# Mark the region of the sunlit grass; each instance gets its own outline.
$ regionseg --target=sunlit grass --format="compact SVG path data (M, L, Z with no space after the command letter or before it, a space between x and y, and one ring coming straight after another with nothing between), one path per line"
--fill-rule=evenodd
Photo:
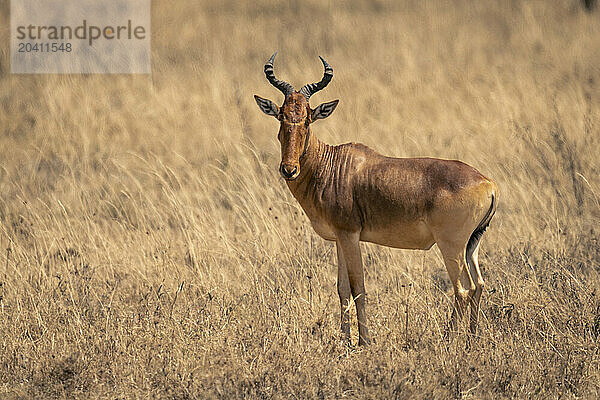
M402 398L597 397L599 389L600 281L599 219L600 25L598 14L585 14L577 1L497 4L462 2L306 2L272 5L265 2L203 2L186 4L153 3L153 76L33 76L8 74L8 52L1 53L0 229L0 392L12 398L180 398L233 397ZM315 123L313 133L330 144L360 141L387 155L459 158L499 183L499 209L483 240L481 258L487 283L480 334L467 352L464 335L448 341L442 335L451 310L451 288L437 248L428 252L402 251L364 244L369 323L375 343L367 348L348 348L339 341L335 248L317 236L278 174L277 122L258 111L253 93L281 102L281 94L264 80L263 63L277 49L276 74L298 86L321 78L320 54L334 66L333 83L310 99L312 105L339 98L341 103L329 119ZM1 4L2 20L8 25L9 5Z

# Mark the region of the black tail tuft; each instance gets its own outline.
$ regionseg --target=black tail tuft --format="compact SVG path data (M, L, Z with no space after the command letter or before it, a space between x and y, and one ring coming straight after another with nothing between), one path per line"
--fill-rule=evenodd
M493 192L492 194L491 204L488 211L482 220L477 227L473 232L467 244L466 251L466 256L467 260L469 260L480 240L486 229L489 225L493 216L494 216L496 209L496 205L495 196Z

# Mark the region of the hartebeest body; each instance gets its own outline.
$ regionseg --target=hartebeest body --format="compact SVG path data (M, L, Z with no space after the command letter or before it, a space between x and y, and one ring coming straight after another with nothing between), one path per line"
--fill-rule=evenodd
M345 337L349 340L348 303L353 298L356 305L359 329L359 344L368 343L368 331L366 323L364 275L359 242L364 241L401 249L429 249L437 242L455 292L455 307L451 319L451 328L457 329L457 316L462 319L469 302L471 306L470 331L476 332L480 301L484 283L478 263L479 242L496 209L496 184L473 168L459 161L430 158L394 158L381 155L362 144L350 143L337 146L330 146L318 140L310 131L310 124L316 120L329 116L337 105L338 99L311 109L308 102L311 95L326 86L333 77L333 68L321 58L325 68L324 77L320 82L306 85L296 92L290 84L276 79L273 70L274 54L264 67L266 78L286 96L281 108L269 100L255 96L260 109L280 121L279 135L282 157L280 172L292 193L310 220L314 229L322 238L336 242L338 261L338 291L341 309L341 327Z

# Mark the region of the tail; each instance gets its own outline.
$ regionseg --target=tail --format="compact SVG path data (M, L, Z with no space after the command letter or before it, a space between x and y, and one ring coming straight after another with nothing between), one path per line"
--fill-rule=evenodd
M476 248L482 236L486 229L489 225L493 216L494 216L496 209L496 205L495 194L496 193L492 192L491 199L491 204L486 214L473 232L467 244L466 251L467 260L469 260L471 256Z

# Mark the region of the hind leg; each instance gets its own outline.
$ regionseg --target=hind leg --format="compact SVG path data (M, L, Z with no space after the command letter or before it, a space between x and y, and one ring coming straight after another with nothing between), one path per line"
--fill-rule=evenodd
M485 284L480 269L478 261L479 243L477 243L471 254L467 254L467 262L469 266L469 272L475 284L475 291L470 300L471 311L470 312L470 331L472 334L476 334L480 309L480 303L483 290Z
M454 289L455 299L455 306L451 316L450 327L455 332L458 328L458 320L463 321L469 299L476 291L475 286L468 269L465 254L465 244L461 242L454 242L438 241L438 246L442 254L446 268Z

